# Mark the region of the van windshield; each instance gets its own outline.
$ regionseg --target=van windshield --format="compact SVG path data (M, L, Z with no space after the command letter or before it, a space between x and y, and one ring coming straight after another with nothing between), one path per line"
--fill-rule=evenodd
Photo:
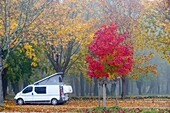
M32 92L33 87L31 86L27 87L26 89L24 89L22 93L28 93Z

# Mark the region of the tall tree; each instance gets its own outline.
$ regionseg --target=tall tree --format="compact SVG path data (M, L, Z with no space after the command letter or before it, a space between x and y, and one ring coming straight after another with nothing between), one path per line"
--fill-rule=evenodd
M11 52L6 64L8 64L4 67L7 68L6 78L11 82L12 86L17 86L12 88L14 88L14 91L15 94L19 92L18 83L18 82L22 80L25 82L23 83L29 85L29 78L34 75L35 68L36 69L38 66L39 60L36 53L39 49L32 43L24 43L26 44L21 44L17 47L16 48L13 52ZM17 90L15 90L16 87Z
M125 34L118 34L117 31L117 26L114 24L116 23L112 23L108 26L104 25L102 28L95 32L94 38L92 42L90 43L89 48L88 48L91 54L87 55L88 69L87 74L91 77L93 77L104 80L103 83L103 105L105 108L106 104L106 91L107 77L114 79L116 76L116 78L120 76L121 75L125 76L131 71L133 62L133 49L132 47L128 45L123 43L123 42L125 39Z
M141 45L140 41L146 41L140 37L139 31L140 33L140 20L139 22L141 16L142 6L140 1L138 0L111 0L105 1L101 0L101 5L103 9L104 15L104 20L107 22L114 21L118 24L119 28L119 32L125 32L129 35L127 35L125 43L132 45L133 45L134 49L134 59L133 70L131 74L132 78L136 79L140 76L138 75L147 74L143 70L147 69L147 72L152 71L150 72L155 72L156 67L155 65L151 65L148 63L149 59L153 57L152 50L149 54L149 52L146 54L143 49L145 46L146 45L142 43ZM123 76L122 79L122 96L123 100L125 98L126 86L125 87L126 76ZM144 59L142 60L139 59ZM145 59L146 57L147 59Z
M0 76L0 105L3 106L3 99L2 80L2 72L6 64L7 60L9 57L11 52L15 50L15 49L27 36L27 32L29 27L30 27L34 20L38 19L37 18L43 10L47 3L42 0L43 1L39 1L27 0L28 1L22 0L17 1L15 0L1 0L0 3L0 52Z
M140 20L141 28L142 33L141 31L140 33L141 35L145 41L145 47L151 49L155 49L158 54L162 54L162 58L165 59L167 59L168 62L170 62L170 57L169 53L170 45L169 47L170 41L169 37L170 31L170 18L169 18L170 16L168 12L169 10L169 0L163 0L161 1L148 1L143 2L144 9L142 13L144 16L143 15ZM147 43L146 41L147 39Z
M62 3L54 2L50 5L42 15L41 14L42 18L38 20L36 24L38 25L37 29L44 40L43 45L45 49L45 53L56 71L56 72L61 71L65 73L67 73L69 69L73 71L73 65L75 65L78 60L82 61L78 59L82 59L83 55L81 52L81 46L86 44L87 42L87 38L91 37L92 32L95 24L91 23L95 23L94 18L88 17L90 15L86 14L89 10L90 13L90 8L87 6L91 3L88 1L74 1L70 0L66 1L63 1ZM38 23L43 23L41 24Z

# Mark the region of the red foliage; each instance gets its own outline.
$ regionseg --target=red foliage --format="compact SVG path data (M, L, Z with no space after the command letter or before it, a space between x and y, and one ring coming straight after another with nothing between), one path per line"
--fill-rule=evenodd
M108 76L108 73L104 71L104 65L102 64L103 63L98 60L100 59L95 59L91 57L93 56L87 55L87 59L89 64L88 68L90 69L87 71L87 74L91 76L91 77L95 77L100 78L102 74L102 76Z
M123 43L123 42L125 39L125 34L118 34L117 31L117 25L116 27L115 23L112 23L108 26L104 26L95 33L93 41L90 43L88 48L91 54L92 55L87 55L86 57L88 64L88 69L87 73L90 77L94 77L99 78L105 76L107 76L112 73L116 73L119 74L124 75L130 72L132 67L133 61L133 54L132 47L129 45Z

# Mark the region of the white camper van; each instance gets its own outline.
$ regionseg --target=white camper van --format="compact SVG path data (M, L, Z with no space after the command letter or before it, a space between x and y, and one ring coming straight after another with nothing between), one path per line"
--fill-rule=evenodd
M55 105L59 103L64 103L68 101L69 99L68 94L72 93L73 91L71 86L69 85L64 85L64 84L62 80L62 76L61 78L62 73L56 73L54 74L36 82L32 85L29 85L26 87L14 97L14 102L20 105L21 105L25 103L50 103L54 105Z

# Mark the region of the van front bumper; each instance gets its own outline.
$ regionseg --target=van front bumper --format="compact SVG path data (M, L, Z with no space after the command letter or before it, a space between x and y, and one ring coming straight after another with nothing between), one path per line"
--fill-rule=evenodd
M17 105L17 99L14 99L14 101Z

